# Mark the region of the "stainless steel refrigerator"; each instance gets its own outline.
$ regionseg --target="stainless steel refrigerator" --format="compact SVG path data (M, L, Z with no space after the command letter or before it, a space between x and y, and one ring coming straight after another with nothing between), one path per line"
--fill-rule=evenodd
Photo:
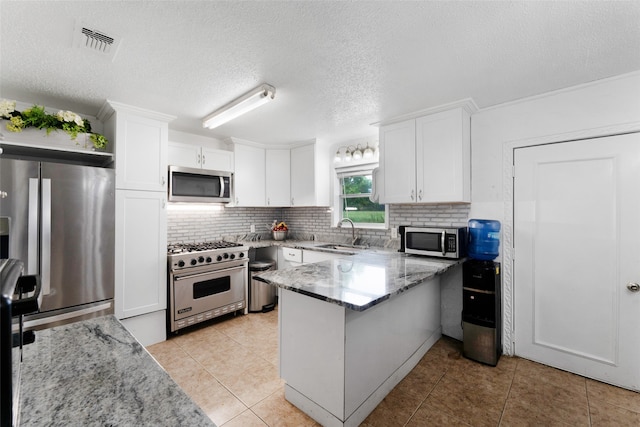
M0 258L17 258L24 262L26 274L37 274L41 276L43 296L40 313L25 318L25 329L39 329L104 314L113 313L114 275L115 180L113 169L57 163L6 159L0 159Z

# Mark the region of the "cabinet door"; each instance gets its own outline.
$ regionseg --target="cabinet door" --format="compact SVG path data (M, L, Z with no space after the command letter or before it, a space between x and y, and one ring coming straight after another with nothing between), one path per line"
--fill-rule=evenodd
M291 206L316 206L316 187L315 164L315 145L307 145L291 149Z
M379 135L380 155L381 168L384 172L383 183L383 190L380 194L381 198L380 203L416 203L416 168L415 139L416 133L415 120L409 120L381 127Z
M274 207L285 206L290 206L290 149L266 149L266 205Z
M202 147L201 160L202 160L201 165L203 169L231 172L234 172L234 153L230 151Z
M437 202L470 202L470 116L464 109L460 108L423 117L416 119L417 201L422 203Z
M235 168L234 178L235 196L234 200L236 206L265 206L265 149L236 143L234 157Z
M170 142L168 144L168 165L179 166L194 168L201 168L201 147L193 145Z
M117 113L116 138L116 188L155 191L166 191L167 164L168 126L166 122L126 113Z
M166 207L166 196L164 192L117 190L116 195L115 245L116 249L115 276L116 274L114 309L116 317L121 319L166 309L167 285L166 258L167 234Z

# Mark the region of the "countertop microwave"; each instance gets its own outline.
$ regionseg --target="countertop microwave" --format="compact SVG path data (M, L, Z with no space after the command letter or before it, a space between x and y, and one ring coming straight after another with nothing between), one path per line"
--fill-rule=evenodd
M401 242L400 252L412 254L444 258L458 259L467 256L467 227L451 228L435 228L400 226L399 231Z
M169 166L169 190L168 201L173 202L214 203L228 203L232 201L233 187L233 174L229 172L209 170L176 166Z

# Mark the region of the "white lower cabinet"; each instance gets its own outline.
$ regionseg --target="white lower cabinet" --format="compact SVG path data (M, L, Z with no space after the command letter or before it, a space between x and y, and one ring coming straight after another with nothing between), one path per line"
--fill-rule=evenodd
M153 336L162 336L161 341L165 339L166 333L165 318L154 312L165 312L167 305L167 282L166 259L167 233L166 194L162 192L157 192L130 190L116 190L115 250L116 261L115 266L115 297L114 301L115 315L118 319L126 319L141 315L150 316L145 323L143 318L135 322L139 329L150 321L149 329L153 331ZM136 336L144 344L148 345L149 339Z
M285 398L322 425L330 427L355 427L361 424L390 391L413 369L427 351L440 337L440 284L437 276L429 280L364 311L354 311L338 305L285 289L280 289L279 309L280 375L285 382Z
M321 251L304 249L302 257L304 265L305 264L320 262L333 259L349 257L351 255L332 253Z

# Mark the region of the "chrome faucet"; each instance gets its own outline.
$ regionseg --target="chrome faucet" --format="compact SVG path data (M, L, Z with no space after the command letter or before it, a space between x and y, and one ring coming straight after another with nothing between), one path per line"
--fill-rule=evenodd
M354 224L352 220L348 218L342 218L344 219L340 220L337 226L338 228L342 228L342 224L343 222L347 222L351 224L352 232L352 239L354 243L355 241L355 228Z

